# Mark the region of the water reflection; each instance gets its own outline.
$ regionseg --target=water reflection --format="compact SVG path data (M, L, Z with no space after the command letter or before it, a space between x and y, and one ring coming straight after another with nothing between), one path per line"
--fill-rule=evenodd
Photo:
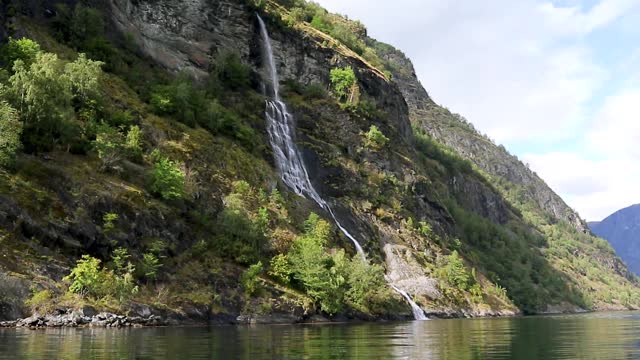
M510 319L442 320L421 322L278 326L190 328L124 329L52 329L35 331L25 330L0 330L0 359L251 359L498 359L617 359L640 358L640 315L633 313L615 313L549 317L537 317Z

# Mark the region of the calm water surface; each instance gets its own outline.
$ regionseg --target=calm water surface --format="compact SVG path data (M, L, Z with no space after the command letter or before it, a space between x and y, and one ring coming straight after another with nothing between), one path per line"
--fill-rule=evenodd
M0 330L0 359L252 359L536 359L640 359L640 313L601 313L581 315L515 318L511 319L437 320L421 322L236 327L127 329L53 329L36 331L24 330Z

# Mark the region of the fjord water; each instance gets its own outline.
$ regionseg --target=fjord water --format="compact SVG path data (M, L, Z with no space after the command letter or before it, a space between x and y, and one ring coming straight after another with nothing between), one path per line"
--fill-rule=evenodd
M279 80L272 49L271 40L265 24L261 17L257 14L262 40L263 51L266 61L271 99L267 100L265 114L270 142L274 153L274 161L284 183L298 195L309 197L331 216L338 227L345 236L351 240L362 259L366 262L366 255L361 245L340 222L327 202L321 197L312 184L300 153L294 140L295 132L295 126L293 117L280 97L279 86ZM392 285L393 289L399 293L408 301L411 306L415 320L428 320L423 311L412 299L408 293Z
M437 320L418 322L267 326L228 326L205 328L149 328L118 330L114 329L51 329L34 331L8 329L0 330L0 359L247 359L482 359L640 359L640 313L596 313L580 315L492 319Z

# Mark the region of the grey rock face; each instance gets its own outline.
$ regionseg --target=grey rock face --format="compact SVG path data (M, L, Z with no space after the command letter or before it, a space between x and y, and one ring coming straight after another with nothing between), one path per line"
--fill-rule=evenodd
M411 250L405 246L386 244L383 248L385 255L388 271L387 280L392 284L402 289L414 297L426 297L432 299L438 299L443 296L438 289L437 280L429 277L424 274L422 268L413 257Z
M201 78L206 77L212 61L220 51L231 49L239 53L245 61L252 64L258 73L262 70L260 39L255 13L251 12L243 2L220 0L199 1L195 0L184 1L168 0L162 1L140 0L110 0L112 14L117 27L125 33L131 34L144 53L171 72L185 71ZM357 72L357 76L365 96L369 97L387 112L387 124L394 129L385 133L398 134L406 141L410 138L411 130L406 103L399 89L359 59L345 55L322 45L324 39L294 30L267 24L272 41L275 61L281 80L294 79L303 84L315 82L327 85L329 81L329 72L332 68L351 65Z
M29 285L27 281L7 275L1 272L0 273L0 321L7 321L14 320L21 317L26 316L23 304L29 293Z
M395 82L403 94L409 108L411 122L426 132L441 143L451 148L489 174L500 177L512 183L524 187L523 195L534 201L541 208L554 216L557 220L565 220L571 224L578 230L585 233L589 232L588 226L573 209L568 206L547 184L518 159L507 152L502 146L498 146L475 130L465 119L436 104L430 97L418 79L411 61L399 51L391 49L381 56L396 65L393 72Z

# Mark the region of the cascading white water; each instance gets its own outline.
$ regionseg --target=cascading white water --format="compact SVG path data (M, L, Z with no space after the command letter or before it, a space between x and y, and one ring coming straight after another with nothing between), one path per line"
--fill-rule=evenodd
M411 306L413 315L415 320L429 320L422 309L414 302L408 293L398 288L392 284L389 284L391 288L392 288L397 292L403 296Z
M266 26L262 18L258 15L258 20L261 32L263 51L266 57L270 77L271 87L272 99L266 101L266 111L267 129L271 145L273 149L276 166L284 183L298 195L310 198L318 204L323 210L327 211L343 234L352 241L359 255L366 261L366 255L361 245L341 224L327 202L320 196L311 183L310 179L300 153L294 140L295 129L293 116L288 112L286 104L280 99L279 90L279 80L270 39ZM415 320L426 320L424 313L407 293L391 285L391 287L403 296L411 305Z
M266 112L267 128L277 167L285 184L297 194L303 196L307 196L317 203L321 208L328 212L344 235L352 241L358 253L365 259L364 250L358 241L341 225L330 206L320 196L312 185L298 149L294 140L294 130L293 117L288 111L285 103L281 101L279 93L279 82L271 45L271 41L267 31L266 26L262 19L258 15L258 20L260 24L264 50L268 64L271 80L271 89L273 93L273 100L267 100Z

